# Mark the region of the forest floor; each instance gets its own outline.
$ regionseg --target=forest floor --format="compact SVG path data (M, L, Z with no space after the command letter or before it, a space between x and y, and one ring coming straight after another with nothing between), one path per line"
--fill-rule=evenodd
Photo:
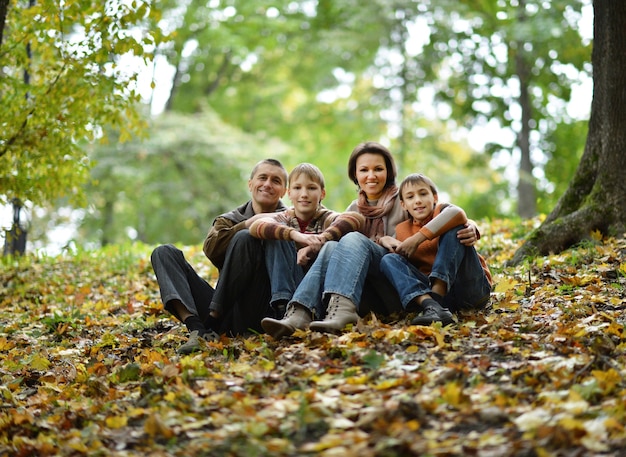
M490 307L483 312L461 315L452 326L410 326L410 316L380 317L369 315L339 337L305 331L278 342L265 335L222 339L189 356L178 356L175 349L187 339L185 328L163 311L149 257L151 246L135 245L49 257L30 255L18 259L4 258L0 261L0 455L23 456L343 456L626 456L626 240L591 235L588 241L557 255L533 258L515 267L505 266L535 221L524 224L493 220L484 226L478 249L487 258L496 282ZM197 246L183 249L200 274L214 282L217 273Z

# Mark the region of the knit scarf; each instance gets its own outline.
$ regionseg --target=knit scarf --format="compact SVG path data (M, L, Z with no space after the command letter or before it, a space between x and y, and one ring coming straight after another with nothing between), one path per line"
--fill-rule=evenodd
M381 237L385 235L385 225L383 220L383 216L388 215L394 206L398 193L398 188L394 184L384 189L383 193L378 200L376 205L369 205L365 192L361 189L357 202L357 206L359 211L366 219L362 232L372 240L377 241Z

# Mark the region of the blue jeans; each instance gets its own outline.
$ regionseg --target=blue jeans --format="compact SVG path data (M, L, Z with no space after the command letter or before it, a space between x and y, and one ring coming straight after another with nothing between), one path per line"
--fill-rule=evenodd
M377 291L381 299L392 303L384 307L388 310L394 307L393 302L399 300L391 287L385 287L388 283L382 274L379 267L381 259L388 251L359 232L350 232L344 236L337 242L331 241L324 244L317 258L304 277L292 298L292 302L300 303L313 311L316 318L323 318L326 311L326 305L329 294L338 294L349 298L357 307L358 311L364 311L361 306L364 287L371 286L373 290Z
M474 247L465 246L457 239L457 232L464 226L459 226L447 232L440 236L437 254L430 275L422 273L404 257L398 254L387 254L381 261L380 267L383 273L390 281L398 291L403 307L406 309L416 297L432 293L431 280L435 278L442 280L447 284L447 293L443 299L443 305L453 311L464 309L481 309L489 302L491 288Z
M270 303L274 304L281 300L289 301L293 295L304 276L304 271L303 267L297 264L297 250L294 241L276 240L264 240L265 259L266 267L270 277L271 291L271 298Z

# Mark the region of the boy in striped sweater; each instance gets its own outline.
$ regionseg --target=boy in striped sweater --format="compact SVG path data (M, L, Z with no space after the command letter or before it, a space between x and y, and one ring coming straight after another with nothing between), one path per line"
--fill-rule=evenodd
M483 257L478 254L473 246L466 246L460 243L457 237L457 230L464 228L467 218L463 209L451 204L438 203L438 191L433 181L422 174L411 174L403 180L399 190L402 208L408 211L410 218L396 226L396 236L380 242L393 252L382 257L380 268L399 293L403 307L408 311L422 310L421 314L412 320L412 325L429 325L434 322L441 322L444 326L453 322L451 311L466 309L483 309L489 301L492 282L490 271Z
M259 219L252 224L249 229L251 236L264 240L265 259L271 285L271 304L275 311L275 317L279 320L283 317L286 304L291 298L307 269L323 245L328 241L336 241L348 232L360 230L364 222L363 216L355 212L338 213L325 208L321 203L326 194L323 175L317 166L307 163L301 163L292 170L288 178L288 194L293 206L285 211L269 217ZM263 328L267 331L266 325L271 326L273 319L267 318L262 321Z

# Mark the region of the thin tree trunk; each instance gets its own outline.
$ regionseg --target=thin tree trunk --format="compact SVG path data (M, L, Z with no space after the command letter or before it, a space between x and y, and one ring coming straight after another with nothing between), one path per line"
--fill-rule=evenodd
M517 137L517 143L521 153L519 170L518 185L518 215L522 218L527 219L536 215L536 186L533 174L533 166L530 155L530 124L532 117L532 109L529 92L529 87L530 71L524 55L524 43L517 41L517 53L515 57L516 71L520 86L519 102L521 109L521 129ZM525 9L525 2L522 0L518 8L519 12L518 17L518 21L523 24L526 20Z
M8 14L8 11L10 0L0 0L0 48L1 48L3 41L3 36L6 22L6 18Z

